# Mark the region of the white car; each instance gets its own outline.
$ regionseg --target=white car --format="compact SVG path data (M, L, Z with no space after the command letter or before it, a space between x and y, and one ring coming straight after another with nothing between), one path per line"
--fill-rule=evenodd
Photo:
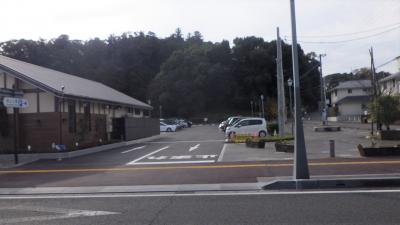
M267 130L267 123L265 119L263 118L252 117L248 118L244 118L237 122L232 126L228 127L225 132L226 136L230 138L234 135L239 134L257 136L262 137L266 137L268 133Z
M164 122L161 122L160 120L160 132L175 132L177 129L177 125L172 124L168 124Z

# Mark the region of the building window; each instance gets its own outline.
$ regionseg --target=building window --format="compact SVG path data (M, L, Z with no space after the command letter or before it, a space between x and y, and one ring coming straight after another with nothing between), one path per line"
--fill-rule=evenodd
M84 103L84 121L82 122L86 123L88 130L89 131L91 131L91 110L90 103Z
M145 116L149 116L150 114L149 110L143 110L144 117Z
M352 93L352 89L348 89L348 94L351 94Z
M337 90L335 90L334 92L335 98L337 95Z
M76 105L75 101L71 100L73 101L68 101L68 113L69 121L68 119L69 125L69 132L71 133L75 133L76 131Z
M135 115L140 115L141 114L141 110L139 109L135 109L134 112L135 110Z
M129 107L128 109L128 113L132 114L133 112L133 108Z

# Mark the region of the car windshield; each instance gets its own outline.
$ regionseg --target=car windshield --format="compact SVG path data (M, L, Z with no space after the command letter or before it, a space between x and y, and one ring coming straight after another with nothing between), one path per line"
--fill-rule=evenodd
M279 224L292 225L346 224L363 225L400 224L400 0L108 0L71 0L65 1L43 0L2 0L0 6L0 224L113 225L117 224L226 225Z

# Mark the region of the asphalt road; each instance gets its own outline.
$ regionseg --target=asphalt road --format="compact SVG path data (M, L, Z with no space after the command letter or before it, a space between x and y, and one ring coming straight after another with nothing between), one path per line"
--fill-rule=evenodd
M186 195L144 196L110 196L84 197L80 196L61 198L38 197L44 199L5 199L0 196L0 224L27 224L34 225L38 224L81 225L93 224L100 225L128 224L132 225L159 224L189 225L236 224L284 224L331 225L335 224L370 225L400 224L400 216L398 212L400 205L400 193L361 193L302 193L262 195L245 193L224 195L195 196L191 194Z
M292 160L286 160L243 162L218 162L218 158L221 156L224 144L224 138L223 133L219 132L217 126L198 126L173 133L165 133L157 140L150 142L142 143L131 146L59 161L55 160L42 160L16 168L0 170L0 188L43 187L71 187L94 186L122 186L145 185L198 184L245 183L256 183L261 178L272 178L282 176L292 176ZM390 158L346 159L342 158L310 160L310 172L312 176L319 175L342 175L367 174L400 174L400 158Z

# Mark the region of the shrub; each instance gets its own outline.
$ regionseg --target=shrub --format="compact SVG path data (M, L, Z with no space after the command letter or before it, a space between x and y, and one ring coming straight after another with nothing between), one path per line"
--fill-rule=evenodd
M275 130L278 134L279 132L279 125L276 123L269 123L267 126L267 130L269 134L269 135L273 135Z

